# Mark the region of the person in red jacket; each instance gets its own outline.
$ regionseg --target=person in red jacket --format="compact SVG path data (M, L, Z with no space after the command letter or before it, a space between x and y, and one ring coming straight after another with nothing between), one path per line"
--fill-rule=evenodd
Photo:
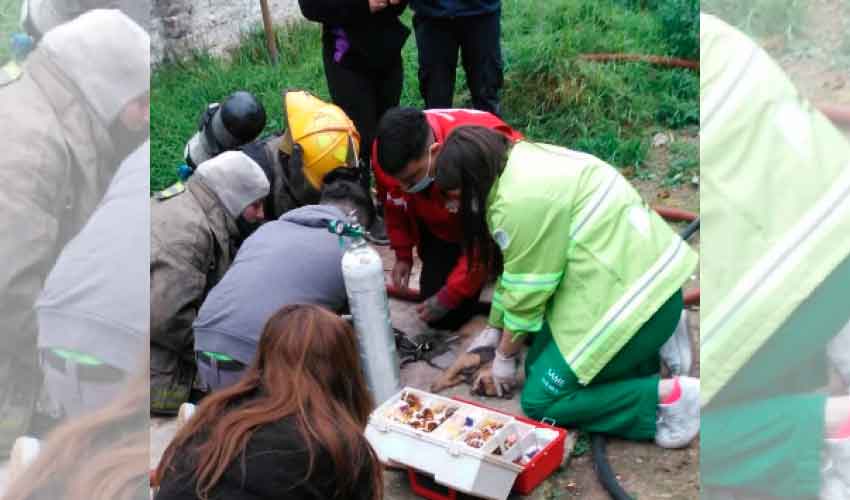
M478 298L489 270L478 264L463 252L461 219L458 213L459 200L450 198L434 184L434 168L444 140L455 127L463 125L484 126L500 132L516 142L523 136L492 113L465 109L436 109L423 111L415 108L397 107L387 111L380 121L373 146L372 160L379 200L383 202L386 227L391 246L397 258L392 271L392 284L399 288L408 288L414 246L422 262L420 281L420 296L425 300L417 308L420 318L434 329L456 330L479 311Z

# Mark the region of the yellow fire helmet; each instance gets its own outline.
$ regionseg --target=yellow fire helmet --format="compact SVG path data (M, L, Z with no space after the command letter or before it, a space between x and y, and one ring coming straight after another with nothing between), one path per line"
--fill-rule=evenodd
M303 168L304 176L313 187L320 191L325 175L336 168L343 166L354 167L358 164L360 137L352 121L338 106L327 103L304 91L285 91L283 97L283 110L287 125L287 131L292 140L301 146L303 153ZM291 154L291 143L285 139L281 144L281 150Z

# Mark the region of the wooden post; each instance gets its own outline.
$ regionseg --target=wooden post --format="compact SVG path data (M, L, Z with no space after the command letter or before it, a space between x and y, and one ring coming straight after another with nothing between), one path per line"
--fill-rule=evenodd
M267 46L272 63L276 65L279 61L279 56L276 44L276 40L273 28L271 15L267 0L260 0L265 34Z

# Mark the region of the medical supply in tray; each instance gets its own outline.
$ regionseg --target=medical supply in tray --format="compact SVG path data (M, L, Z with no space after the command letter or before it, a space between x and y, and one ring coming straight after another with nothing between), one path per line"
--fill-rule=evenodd
M561 464L566 431L524 418L513 416L469 402L447 398L411 388L406 388L378 407L371 415L366 430L366 436L382 461L400 464L434 477L435 482L453 490L493 500L505 500L512 489L521 493L530 491ZM427 498L441 498L431 496L414 483L414 491Z

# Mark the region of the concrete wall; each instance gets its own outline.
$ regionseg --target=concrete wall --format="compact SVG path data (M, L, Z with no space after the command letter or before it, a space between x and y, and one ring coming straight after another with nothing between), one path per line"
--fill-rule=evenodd
M151 16L151 49L154 62L182 57L196 50L210 51L215 54L222 54L228 49L237 45L243 33L261 25L262 18L259 0L153 0ZM296 19L303 19L296 0L268 0L274 23L279 24Z

